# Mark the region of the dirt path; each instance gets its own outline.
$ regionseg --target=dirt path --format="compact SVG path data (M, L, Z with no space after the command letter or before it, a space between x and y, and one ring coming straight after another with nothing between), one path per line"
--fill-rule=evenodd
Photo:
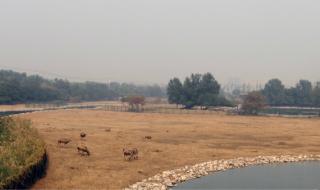
M21 117L30 118L46 142L50 161L47 176L35 184L34 189L58 189L75 189L120 189L164 170L172 169L186 165L215 159L230 158L242 156L273 155L282 154L320 154L320 119L296 119L260 117L198 115L148 114L120 113L88 110L61 110L57 111L27 114ZM86 132L88 136L85 142L93 154L89 157L78 156L76 146L80 141L79 135L81 131ZM122 151L123 147L137 147L141 153L139 161L127 162L123 160ZM65 146L57 146L57 140L62 137L71 138L72 142ZM144 139L146 135L152 136L151 140ZM112 132L106 132L109 127Z

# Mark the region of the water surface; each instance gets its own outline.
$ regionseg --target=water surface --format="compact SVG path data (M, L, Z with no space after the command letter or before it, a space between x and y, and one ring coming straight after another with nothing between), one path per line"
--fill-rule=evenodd
M269 165L255 166L243 168L229 170L222 172L218 172L214 174L197 179L188 181L182 184L178 185L174 190L183 190L196 189L200 190L219 189L273 189L271 190L280 189L320 189L320 162L301 162L299 163L277 164Z

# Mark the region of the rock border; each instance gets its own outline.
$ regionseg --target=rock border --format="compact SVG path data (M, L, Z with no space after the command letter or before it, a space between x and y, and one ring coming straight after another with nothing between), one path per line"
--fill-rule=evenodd
M249 158L251 157L241 157L233 159L224 159L205 162L201 163L191 166L187 166L180 168L168 171L164 171L152 177L146 179L129 186L123 190L166 190L188 180L199 178L211 174L215 172L224 171L230 169L241 168L249 166L270 164L279 163L299 162L304 161L320 161L320 155L299 155L295 156L289 155L281 155L279 156L260 156Z

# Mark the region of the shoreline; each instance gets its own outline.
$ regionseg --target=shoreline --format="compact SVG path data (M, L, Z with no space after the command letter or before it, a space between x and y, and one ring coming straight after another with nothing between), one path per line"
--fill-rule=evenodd
M307 161L320 161L320 155L282 155L278 156L260 156L249 158L251 157L241 157L233 159L227 159L215 160L201 163L190 166L186 166L176 169L165 171L131 185L123 190L139 190L143 189L148 190L166 190L177 185L186 181L198 178L212 174L218 172L225 171L231 169L242 168L250 166L271 164L282 163L287 163Z

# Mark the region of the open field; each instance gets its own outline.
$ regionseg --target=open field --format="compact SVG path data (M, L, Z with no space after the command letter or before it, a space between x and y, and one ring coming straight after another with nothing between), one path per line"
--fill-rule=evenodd
M28 107L24 104L17 104L13 105L0 105L0 110L7 111L18 110L25 109Z
M36 184L33 188L43 188L118 189L122 188L162 171L187 165L215 159L232 158L242 156L275 155L280 154L320 154L320 118L306 119L271 117L256 117L212 115L158 114L111 112L92 110L59 110L47 112L26 114L18 117L30 118L46 142L49 155L49 166L47 176ZM90 157L79 156L76 151L76 146L80 139L79 134L83 130L88 136L85 142L92 153ZM122 151L123 147L135 147L139 149L140 159L137 161L127 162L123 160ZM57 140L62 137L73 138L72 142L65 146L57 146ZM152 136L151 140L144 139L148 135ZM107 128L111 128L111 132L106 132Z

